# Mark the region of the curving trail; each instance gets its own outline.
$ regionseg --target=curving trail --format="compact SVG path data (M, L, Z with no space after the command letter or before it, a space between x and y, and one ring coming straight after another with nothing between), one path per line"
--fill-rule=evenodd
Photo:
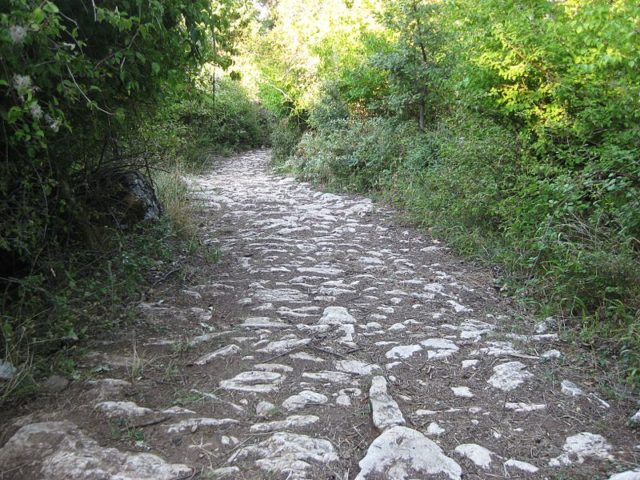
M0 460L6 478L89 479L171 479L184 478L370 480L528 478L639 479L640 437L625 424L634 404L606 401L596 393L595 380L581 372L577 353L561 342L551 323L534 326L495 293L490 275L449 255L444 246L412 229L398 226L394 213L363 198L318 192L309 185L268 173L269 151L256 151L222 161L211 174L192 179L193 190L201 203L202 228L207 241L218 245L223 255L220 264L195 269L197 281L176 282L140 306L141 322L136 328L135 350L130 336L97 345L83 366L95 378L74 382L67 390L21 413L31 413L7 424Z

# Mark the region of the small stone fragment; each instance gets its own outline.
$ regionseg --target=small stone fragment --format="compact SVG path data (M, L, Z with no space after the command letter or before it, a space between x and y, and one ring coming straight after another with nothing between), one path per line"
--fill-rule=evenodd
M128 401L106 401L96 404L95 408L105 413L106 416L111 418L118 417L126 418L143 416L154 412L150 408L139 407L136 403Z
M494 367L494 375L488 379L488 383L494 387L504 391L510 391L516 388L528 379L533 377L532 374L524 370L526 366L520 362L516 361L512 362L508 362Z
M303 427L311 425L315 423L319 420L319 417L312 415L291 415L284 420L253 424L250 428L250 431L254 433L262 433L271 432L277 430L284 430Z
M438 436L444 433L445 429L440 426L437 422L431 422L427 428L427 434L432 435Z
M389 394L387 390L387 383L385 378L381 376L375 376L372 380L369 396L372 411L373 423L378 429L383 430L389 427L399 425L404 425L405 421L398 405Z
M193 363L200 366L205 365L216 359L216 358L225 357L239 353L241 350L240 346L233 344L220 348L212 352L201 357Z
M541 356L541 358L545 360L549 360L561 358L562 354L559 350L554 349L544 352Z
M278 389L278 385L284 380L283 374L275 372L247 371L239 374L233 378L228 380L224 380L220 382L220 387L227 390L232 390L262 393L268 393Z
M508 459L504 464L505 468L509 468L509 467L513 468L530 473L534 473L538 472L539 468L529 463L513 459Z
M350 383L352 379L351 375L343 372L331 371L321 371L319 372L306 372L302 374L302 378L307 378L313 380L326 382L333 383Z
M317 322L320 324L336 325L351 324L355 324L356 322L355 318L350 314L346 308L333 306L325 308L322 318Z
M218 479L228 479L226 478L233 479L238 478L237 476L240 472L240 468L233 466L231 467L224 467L213 470L206 471L207 478Z
M568 396L578 396L583 395L583 390L574 383L568 380L563 380L561 383L561 389L562 393Z
M215 427L238 423L238 420L227 418L220 419L212 418L202 417L200 418L190 418L169 426L167 430L168 433L178 433L187 430L194 432L201 427Z
M549 466L555 467L571 465L572 463L582 464L586 458L592 458L606 460L614 460L610 453L611 445L600 435L587 432L582 432L567 438L563 448L563 454L549 461Z
M260 401L256 406L256 415L260 417L264 417L268 416L278 408L272 403L264 401Z
M393 348L386 352L385 356L389 359L405 359L411 357L413 354L422 350L422 347L419 345L408 345L404 346L397 346Z
M484 469L488 469L492 461L492 455L496 455L493 452L482 446L475 444L462 444L455 448L456 453L469 459L477 466Z
M43 383L43 387L50 393L57 393L61 392L66 389L69 384L69 380L59 375L52 375Z
M546 404L532 404L521 402L505 402L505 409L511 410L520 413L525 412L529 412L533 411L542 410L546 408Z
M319 405L328 402L328 397L322 394L307 390L304 390L297 394L289 397L282 404L283 408L289 411L291 411L303 408L308 405Z
M5 380L5 381L13 379L17 371L17 369L9 362L5 360L0 360L0 380Z
M475 397L469 388L470 387L461 386L459 387L450 387L456 397L469 398Z
M379 366L375 364L371 364L356 360L341 360L336 362L336 368L341 371L354 374L361 375L370 375L381 370Z

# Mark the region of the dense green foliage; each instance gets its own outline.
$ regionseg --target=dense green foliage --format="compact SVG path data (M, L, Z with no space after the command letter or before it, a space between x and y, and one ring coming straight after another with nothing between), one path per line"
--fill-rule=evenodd
M4 154L0 167L0 335L0 357L20 366L21 375L29 376L29 360L74 341L92 321L92 327L116 323L124 311L124 303L144 286L144 272L169 258L174 250L195 245L184 185L179 174L205 161L209 152L222 153L268 143L267 115L240 86L237 73L225 73L232 65L234 52L254 10L249 0L111 0L96 2L73 0L10 0L0 3L0 149ZM123 172L137 169L154 177L168 217L158 225L122 232L114 223L112 213L118 201L118 178Z
M640 379L640 4L632 0L570 0L566 2L491 0L481 2L421 0L299 2L296 10L283 0L274 9L257 37L263 55L255 62L265 75L261 88L275 113L304 119L302 140L294 147L291 134L274 134L275 146L285 165L305 177L341 188L377 191L407 208L417 221L450 239L462 252L485 255L504 266L510 282L544 305L543 311L569 314L582 320L582 340L608 346L611 354L626 361L632 378ZM293 63L304 70L297 72L288 67Z

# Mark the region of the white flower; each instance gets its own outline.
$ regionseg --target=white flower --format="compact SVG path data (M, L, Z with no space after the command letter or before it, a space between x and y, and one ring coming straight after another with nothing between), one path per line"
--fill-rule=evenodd
M43 111L41 107L38 103L34 101L30 104L29 108L31 116L36 120L39 120L43 115Z
M18 25L14 25L9 28L9 34L12 42L16 45L21 45L24 41L27 35L27 29Z
M32 81L29 75L24 75L14 74L12 81L14 87L19 94L23 94L32 89Z
M45 114L45 120L47 123L49 127L54 133L58 132L61 125L61 120L59 119L54 119L50 116L47 114Z

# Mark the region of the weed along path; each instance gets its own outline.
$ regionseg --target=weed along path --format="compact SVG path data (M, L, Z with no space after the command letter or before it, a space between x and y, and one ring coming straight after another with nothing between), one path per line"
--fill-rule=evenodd
M638 406L630 400L608 399L596 390L598 379L581 371L579 354L561 342L551 322L535 326L495 293L490 275L450 255L444 245L395 222L393 213L365 198L321 193L310 186L269 173L269 151L256 151L221 161L212 173L192 179L204 239L220 247L220 262L210 266L191 265L192 276L166 278L139 306L139 322L119 338L95 343L79 365L80 377L64 390L37 400L3 421L0 467L2 479L143 479L164 480L193 478L346 480L471 479L639 479L640 435L626 423Z

